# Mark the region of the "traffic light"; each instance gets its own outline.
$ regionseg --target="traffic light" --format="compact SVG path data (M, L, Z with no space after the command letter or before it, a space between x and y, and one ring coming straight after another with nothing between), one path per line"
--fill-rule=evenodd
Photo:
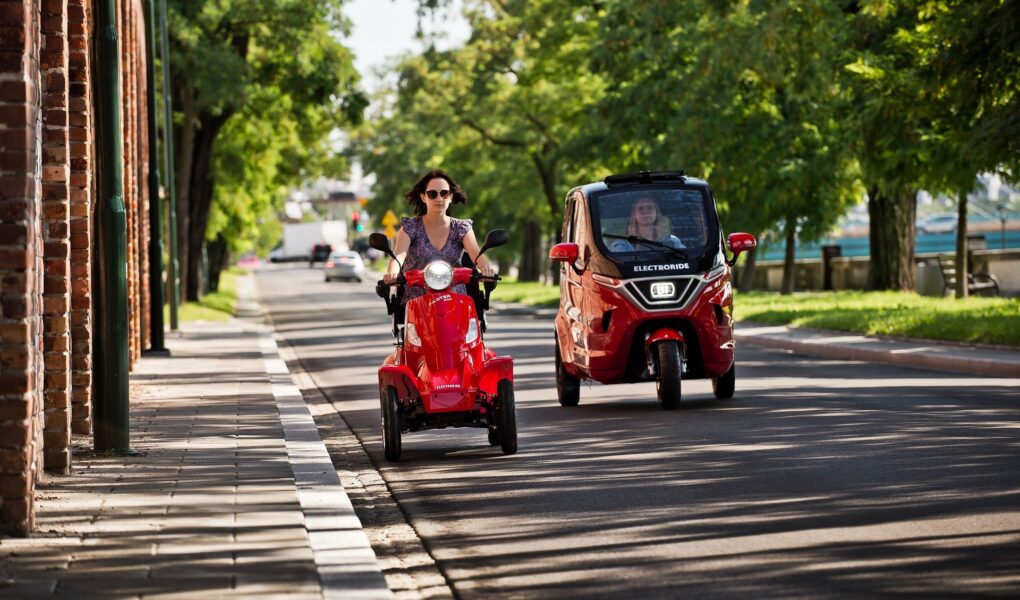
M360 212L356 211L351 214L352 229L356 232L362 232L364 228L361 222L361 217Z

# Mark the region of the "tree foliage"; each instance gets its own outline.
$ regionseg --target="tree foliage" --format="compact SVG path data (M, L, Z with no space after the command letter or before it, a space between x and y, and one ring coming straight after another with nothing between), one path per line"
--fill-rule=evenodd
M609 0L597 3L566 0L464 0L464 13L473 31L467 43L443 52L429 45L399 62L395 86L380 93L375 114L354 136L351 153L378 179L375 213L384 207L406 212L398 198L424 169L445 167L464 184L473 200L464 212L484 223L509 227L521 241L519 263L526 278L534 278L542 244L535 236L555 237L563 195L573 186L619 171L681 168L711 181L727 226L785 242L788 249L785 290L791 290L794 241L814 241L825 235L848 206L868 192L874 288L912 289L916 190L959 192L981 171L997 171L1014 180L1018 174L1020 111L1017 96L1020 62L1020 0L689 0ZM446 1L421 1L422 11L442 10Z
M328 135L337 126L358 122L366 101L356 87L358 80L349 50L339 42L349 26L341 14L342 0L281 0L273 3L226 0L200 2L170 1L171 60L177 153L177 203L182 275L187 299L198 298L201 246L209 239L217 257L225 257L228 250L242 250L281 204L286 190L306 177L342 172L345 163L330 146ZM214 269L222 261L212 260Z

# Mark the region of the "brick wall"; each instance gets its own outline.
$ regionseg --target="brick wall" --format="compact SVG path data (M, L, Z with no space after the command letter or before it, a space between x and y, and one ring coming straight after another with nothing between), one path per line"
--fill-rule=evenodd
M69 184L70 271L71 309L70 313L71 365L72 390L71 394L72 432L79 434L91 434L92 362L92 284L91 280L92 240L91 219L93 175L93 128L91 104L90 45L92 27L90 5L87 0L68 0L69 92L69 126L70 172Z
M0 309L0 532L27 535L34 523L33 497L44 468L64 472L71 468L70 432L91 434L93 319L92 304L93 218L97 201L95 193L95 138L90 57L93 30L90 0L0 0ZM132 363L149 344L148 315L148 245L147 144L144 16L141 0L120 0L119 7L124 133L124 189L128 223L129 321L128 342Z
M42 230L44 246L44 383L45 417L44 430L45 466L47 470L66 472L70 465L70 354L69 321L70 299L68 280L69 270L69 174L67 0L42 0L40 78L43 86L42 101Z
M43 360L40 350L43 346L43 302L42 298L43 250L41 219L41 139L39 50L40 46L40 13L38 0L12 1L0 1L0 531L25 535L34 526L33 495L42 467Z

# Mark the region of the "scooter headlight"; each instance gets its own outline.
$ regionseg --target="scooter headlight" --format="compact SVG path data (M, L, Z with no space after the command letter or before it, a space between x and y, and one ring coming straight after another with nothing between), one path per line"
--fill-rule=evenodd
M453 269L449 264L444 261L433 261L426 266L424 270L424 277L426 285L432 289L438 291L447 289L453 283Z
M477 319L470 319L468 326L468 329L466 334L465 343L469 344L475 341L478 337L478 326Z

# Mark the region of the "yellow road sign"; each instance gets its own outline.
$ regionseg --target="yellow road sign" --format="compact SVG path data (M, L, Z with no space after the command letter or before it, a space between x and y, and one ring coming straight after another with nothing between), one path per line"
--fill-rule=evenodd
M392 210L393 209L389 209L382 218L381 223L388 228L398 224L400 221ZM391 234L387 233L388 237Z
M393 238L394 237L396 233L396 229L391 225L386 225L384 230L384 234L389 238Z
M368 202L368 198L358 198L358 202L361 207L365 207L366 206Z

